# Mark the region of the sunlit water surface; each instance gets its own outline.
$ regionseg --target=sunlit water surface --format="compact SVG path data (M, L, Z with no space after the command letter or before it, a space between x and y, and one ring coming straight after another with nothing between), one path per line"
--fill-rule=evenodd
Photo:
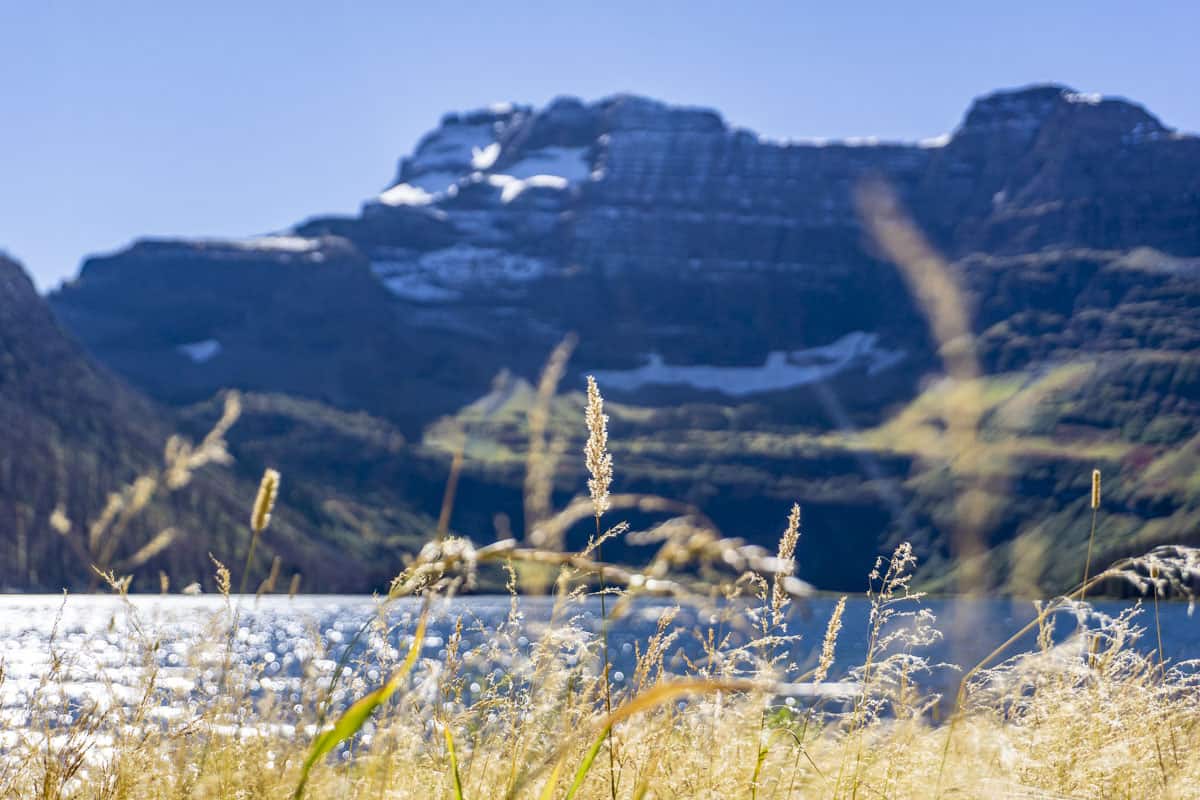
M241 675L237 688L257 697L272 696L276 720L300 722L309 698L301 696L303 681L327 679L353 643L335 700L340 706L379 684L409 646L420 602L405 598L386 607L387 633L373 626L355 643L363 623L378 616L376 599L358 596L307 596L234 599L231 606L218 596L132 596L127 603L114 596L0 595L0 720L10 728L28 723L31 700L62 708L64 716L90 702L134 707L143 702L147 670L155 671L154 697L148 718L166 721L194 714L207 698L221 693L226 674ZM463 621L462 652L475 676L466 686L466 701L481 691L480 683L518 668L549 623L553 603L545 597L520 600L517 627L505 633L503 647L495 647L498 629L511 615L510 597L476 596L435 603L421 654L429 670L445 659L447 641L460 617ZM924 651L932 663L972 665L1034 617L1032 603L1003 599L927 599L921 603L933 611L944 638ZM721 620L714 610L683 608L674 623L685 629L666 662L667 669L684 673L687 659L702 660L709 630L735 647L753 636L750 626ZM614 684L627 687L639 645L642 649L669 603L644 599L609 627ZM803 669L814 664L835 598L816 598L790 609L787 633L801 637L791 647L792 658ZM1173 661L1200 657L1200 617L1191 617L1185 604L1161 603L1159 616L1165 656ZM861 596L849 601L831 680L863 661L868 635L869 604ZM581 631L599 632L599 606L594 600L571 609L570 615ZM944 691L957 684L958 672L941 666L924 676L925 685ZM1152 650L1157 643L1152 604L1146 603L1138 623L1147 630L1138 646ZM1100 602L1097 608L1112 615L1130 603ZM561 656L569 662L588 652L567 647ZM1064 637L1075 627L1068 618L1058 623ZM226 659L252 669L227 671ZM1032 635L1021 645L1033 646Z

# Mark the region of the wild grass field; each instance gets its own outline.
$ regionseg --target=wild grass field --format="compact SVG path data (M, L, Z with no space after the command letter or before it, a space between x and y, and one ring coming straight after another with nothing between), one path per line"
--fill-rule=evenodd
M129 597L129 569L172 544L171 537L150 539L129 563L113 560L116 544L153 493L182 487L200 465L229 458L222 438L237 415L237 394L227 395L226 413L198 447L173 438L162 470L133 482L89 528L87 562L124 604L108 635L135 668L118 682L102 674L89 676L109 691L81 693L72 689L87 668L50 636L48 670L0 722L0 796L16 798L538 798L839 798L1193 798L1200 783L1200 660L1167 661L1159 621L1161 603L1191 597L1200 575L1200 549L1167 545L1109 564L1092 562L1096 523L1105 514L1101 474L1091 472L1089 549L1079 562L1056 568L1082 577L1068 592L1038 603L1034 620L976 664L960 664L958 688L947 694L929 677L940 625L914 586L914 548L902 543L864 575L866 605L836 602L820 641L799 641L792 616L814 589L794 576L802 510L793 506L775 551L723 536L696 508L661 497L612 493L614 463L600 387L589 379L581 427L586 429L587 492L554 509L553 467L567 455L552 399L565 368L569 342L551 356L527 416L524 538L518 542L497 518L497 541L484 545L453 534L449 522L469 430L450 431L453 459L438 528L340 650L330 650L315 629L295 684L279 682L271 659L238 659L243 616L261 593L283 588L279 567L255 568L284 475L268 469L251 510L246 552L212 554L222 605L203 621L202 646L168 671L160 658L180 632L154 623ZM878 241L907 272L941 345L949 382L922 399L946 419L942 438L932 443L905 417L872 433L898 447L933 450L953 444L949 470L968 486L958 508L964 535L953 586L966 587L990 568L986 556L970 550L972 526L981 513L970 481L986 479L997 453L978 437L980 415L1006 388L980 379L960 299L927 247L879 197L866 202ZM501 576L512 596L511 612L497 627L478 631L467 607L441 648L426 648L430 607L479 586L480 575ZM616 680L608 635L647 596L664 603L653 632L636 643L632 672ZM846 668L837 657L846 616L866 608L862 662ZM551 621L527 639L520 599L526 593L553 597ZM652 553L637 566L605 560L603 553L619 537ZM1087 602L1103 591L1143 596L1117 614L1102 612ZM638 531L622 521L627 511L657 515L662 521ZM565 533L582 525L591 533L583 549L568 550ZM420 598L417 614L393 615L400 598ZM587 603L599 596L600 625L589 624Z
M942 635L911 583L915 557L906 543L869 573L866 656L858 666L832 673L847 604L835 604L822 642L803 643L819 653L814 667L801 669L788 617L812 589L792 576L801 509L793 508L775 553L719 535L685 514L638 534L616 519L621 506L663 501L610 495L613 472L602 396L591 380L587 407L589 491L578 503L536 521L538 546L505 539L483 547L442 532L398 577L357 632L379 680L357 696L341 680L352 645L332 671L307 663L298 694L275 688L267 660L251 664L233 657L240 616L251 602L253 550L268 528L281 476L265 473L251 516L249 551L236 571L213 559L224 606L207 621L208 652L166 678L157 656L176 632L153 627L126 598L123 648L141 658L133 696L81 696L66 689L79 665L56 656L20 714L7 718L0 753L0 793L13 798L422 798L800 798L1093 798L1193 797L1200 777L1200 662L1164 662L1155 632L1161 598L1188 592L1200 570L1200 550L1167 547L1099 569L1087 562L1075 590L1040 605L1034 621L977 665L963 665L958 695L944 698L928 684L927 647ZM462 648L466 613L435 658L423 653L430 604L471 587L478 571L499 568L509 575L512 611L476 648ZM608 631L645 595L670 599L652 634L636 645L636 666L627 681L611 681ZM524 641L517 591L539 585L555 597L551 622L533 642ZM604 541L628 534L657 544L656 554L639 569L602 561ZM1087 595L1119 581L1150 597L1114 617L1088 606ZM581 553L546 547L564 523L591 516L595 533ZM398 597L422 597L422 610L404 621L386 613ZM584 623L583 604L597 592L603 608L599 631ZM700 643L701 653L679 669L670 657L686 640ZM690 627L675 621L681 606L704 609L708 624ZM104 580L123 598L129 581L108 571ZM1032 630L1036 647L1015 653L1009 647ZM1090 502L1096 516L1104 504L1097 472ZM1062 636L1064 619L1075 624L1074 634Z

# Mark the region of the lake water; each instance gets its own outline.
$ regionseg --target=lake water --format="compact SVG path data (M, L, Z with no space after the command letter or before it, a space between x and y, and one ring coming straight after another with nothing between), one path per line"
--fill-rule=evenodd
M150 657L158 663L158 685L181 702L163 701L156 712L164 717L181 713L189 698L216 693L218 676L227 651L230 616L222 599L215 596L133 596L128 607L113 596L0 596L0 659L5 677L0 686L0 718L16 722L53 663L60 664L54 690L67 700L100 699L104 702L137 703L139 673L148 666L140 640L161 642ZM262 666L252 691L269 690L285 698L298 689L302 672L330 673L364 622L377 614L375 601L369 597L301 596L240 600L233 658ZM925 599L945 637L926 651L931 661L972 665L1034 617L1032 603L1003 599ZM460 616L464 620L463 651L485 647L511 611L507 596L476 596L435 604L422 656L443 659L447 639ZM386 613L394 628L390 634L369 633L356 646L345 682L344 702L379 684L385 678L378 666L380 654L393 658L407 649L420 601L409 598L390 604ZM627 682L639 643L642 647L668 603L645 599L610 627L614 682ZM798 664L813 665L835 599L818 597L791 609L787 632L803 637L791 649ZM1191 617L1185 604L1163 602L1160 607L1163 644L1168 660L1200 659L1200 615ZM867 638L869 607L864 597L849 601L831 678L862 660ZM675 623L698 635L680 637L678 646L694 659L701 654L698 642L711 627L741 643L752 633L716 619L712 611L683 608ZM520 627L510 637L517 657L543 633L553 605L547 597L520 600ZM582 629L599 630L599 608L594 600L572 609ZM1152 650L1156 641L1151 605L1146 603L1139 624L1148 629L1139 646ZM925 682L946 689L956 684L956 672L942 668L928 675ZM1112 615L1131 605L1123 602L1099 602L1096 608ZM1065 618L1058 627L1065 636L1075 625ZM683 670L682 655L666 663ZM489 666L503 671L504 662Z

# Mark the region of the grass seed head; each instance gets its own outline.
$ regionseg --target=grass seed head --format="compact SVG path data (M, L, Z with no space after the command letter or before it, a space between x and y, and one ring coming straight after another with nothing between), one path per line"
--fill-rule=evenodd
M269 524L271 516L277 497L280 479L280 473L273 469L268 468L264 473L260 484L254 505L251 520L251 527L254 532L259 533L266 529Z
M778 561L782 564L792 564L800 532L800 520L801 512L799 504L793 504L789 516L787 526L780 540L778 550ZM789 601L789 596L782 583L783 579L794 572L794 565L786 572L780 572L776 574L772 595L772 610L774 622L778 624L781 618L782 611Z
M613 472L612 456L607 449L607 427L608 417L603 411L603 400L594 377L589 375L587 379L587 404L585 418L589 435L585 447L586 465L591 477L587 482L595 516L601 517L610 507L609 493Z
M813 682L822 683L826 678L833 662L836 644L842 625L842 618L847 600L847 596L841 596L830 617L824 637L817 667L813 676Z

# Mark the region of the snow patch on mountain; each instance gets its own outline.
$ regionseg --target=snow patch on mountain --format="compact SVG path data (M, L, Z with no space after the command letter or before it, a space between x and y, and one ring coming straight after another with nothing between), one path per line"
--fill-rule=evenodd
M468 290L484 288L513 288L545 276L549 268L548 263L541 259L496 248L458 244L451 247L419 254L402 252L382 253L372 263L372 271L391 292L402 299L423 303L449 302L461 298Z
M393 265L385 263L372 266L377 269L377 274L387 289L401 299L421 303L432 303L449 302L461 298L461 292L440 286L428 275L419 270L406 271L402 270L393 271Z
M500 153L500 143L494 142L483 148L472 148L471 166L477 170L486 170L492 168Z
M448 195L452 195L461 176L459 173L439 170L412 176L384 191L375 199L380 203L391 206L419 206L428 205Z
M569 185L569 181L564 177L556 175L540 174L533 175L525 179L520 179L511 175L503 174L487 175L488 184L501 190L500 198L502 203L507 204L514 200L528 188L546 188L556 190L565 190Z
M826 380L851 368L862 367L870 374L876 374L900 362L904 357L904 352L880 347L878 334L856 331L845 335L829 345L794 351L771 351L762 366L668 365L658 353L650 353L646 364L630 370L595 370L594 375L602 387L623 391L633 391L650 385L681 386L738 397L766 392L785 390Z
M587 148L550 146L526 153L521 159L494 173L489 172L501 156L501 145L494 141L479 145L484 138L491 138L491 125L472 125L443 127L423 141L415 156L406 163L405 179L377 195L376 202L389 206L427 206L455 193L460 181L485 182L499 189L501 203L508 204L530 188L563 190L573 183L594 178L592 168L587 158Z
M238 249L261 250L266 250L301 253L317 250L321 244L319 239L306 237L286 235L271 235L267 236L255 237L242 240L212 240L218 244L224 246L231 246Z
M258 257L297 256L309 261L320 262L325 260L324 248L328 243L317 237L272 234L241 239L202 238L191 240L144 240L136 244L134 248L159 257L225 259L238 259Z
M473 182L484 182L493 187L500 189L500 201L504 204L510 203L528 189L539 188L561 191L567 189L571 184L593 178L592 169L587 159L587 148L551 146L527 153L524 157L494 173L486 172L500 156L500 147L498 143L494 143L486 148L474 151L471 163L476 170L464 178Z
M588 179L592 170L587 158L587 147L569 147L549 146L528 153L519 161L503 169L504 174L520 179L525 179L541 175L559 176L570 182L582 181Z
M193 363L200 364L209 361L220 353L222 348L220 342L214 339L203 340L179 345L175 349L190 359Z
M435 195L418 186L407 183L400 183L381 193L377 198L380 203L391 206L421 206L430 204L434 200Z

